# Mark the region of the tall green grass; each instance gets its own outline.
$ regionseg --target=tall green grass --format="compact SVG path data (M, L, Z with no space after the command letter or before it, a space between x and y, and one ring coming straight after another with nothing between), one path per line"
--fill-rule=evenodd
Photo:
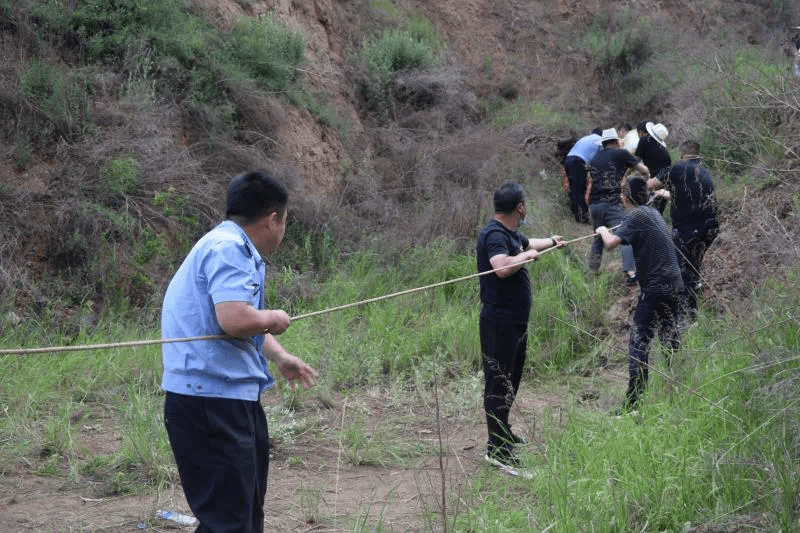
M758 301L762 312L753 317L746 330L729 318L719 322L703 314L698 326L689 331L678 357L680 363L669 368L656 358L646 402L636 414L617 418L574 405L555 414L545 409L537 415L542 443L522 455L525 469L534 474L533 480L500 478L487 474L486 485L476 485L476 509L455 521L460 525L471 524L477 530L508 531L546 530L562 532L685 531L691 526L721 527L726 531L745 526L767 531L796 531L800 523L796 501L800 494L800 403L797 399L800 391L800 340L797 305L788 300L797 296L791 282L780 287L791 295L779 303L768 297Z
M800 408L798 404L800 336L797 327L796 288L789 284L768 283L755 299L758 310L746 330L737 322L702 310L698 326L690 330L672 368L666 368L654 345L651 383L639 413L617 419L594 407L565 402L563 407L520 413L536 431L536 443L522 452L524 467L535 473L533 479L499 477L494 470L481 470L464 496L475 505L461 506L449 519L457 530L528 531L682 531L686 524L712 524L759 512L772 530L790 531L798 528L796 501L800 494ZM160 349L153 347L0 357L0 471L24 458L34 472L74 480L90 477L98 495L150 490L176 480L161 413ZM449 393L449 382L461 391L471 390L473 409L480 398L477 278L298 320L280 339L286 347L321 370L320 390L384 389L400 403L410 386L421 392L440 386L446 417L464 408L465 397ZM535 374L540 388L569 373L609 338L596 319L609 304L610 285L605 277L583 279L582 264L568 251L552 251L531 265L534 293L528 378ZM473 255L453 252L445 240L426 248L410 249L391 265L368 253L353 254L326 279L317 281L310 296L289 301L292 317L474 274ZM353 407L339 436L345 460L358 464L400 464L433 451L389 437L391 431L378 431L385 439L366 438L368 419ZM110 322L71 339L30 328L25 332L6 332L3 346L104 342L158 336L154 331L132 331ZM89 453L75 436L97 424L120 432L121 444L117 453ZM309 428L274 411L281 418L271 429L284 439ZM279 285L292 282L291 271L272 272L268 299L280 306ZM620 395L623 382L606 393Z
M120 455L103 466L109 469L136 466L144 478L160 484L171 474L170 457L161 424L160 359L158 347L147 347L2 357L0 371L5 378L0 386L0 403L7 416L0 418L0 460L9 461L13 455L34 456L42 452L55 463L77 460L77 445L71 437L75 425L90 419L125 427ZM321 389L346 390L355 386L390 388L411 382L424 389L456 376L468 376L481 367L477 331L479 306L477 277L295 321L280 342L321 370ZM408 248L393 265L379 261L376 255L365 252L352 255L327 278L316 281L303 276L301 282L314 285L307 298L285 299L280 294L281 287L296 286L295 271L286 269L270 272L267 299L271 307L285 307L292 317L475 275L475 257L455 252L451 241L441 240L426 248ZM533 325L532 350L543 353L534 358L534 366L556 370L580 355L589 345L580 340L582 327L573 328L571 321L585 318L574 309L593 309L599 304L590 302L601 294L583 287L580 266L554 255L530 266L535 280L544 272L554 271L534 284L541 323ZM134 336L156 338L158 331L126 330L125 324L112 322L110 317L86 329L46 330L56 320L52 317L5 334L2 343L8 347L109 343ZM552 307L563 299L576 298L554 311ZM98 461L90 461L89 469L98 470ZM558 281L560 289L554 292L552 280ZM551 319L554 312L563 320Z

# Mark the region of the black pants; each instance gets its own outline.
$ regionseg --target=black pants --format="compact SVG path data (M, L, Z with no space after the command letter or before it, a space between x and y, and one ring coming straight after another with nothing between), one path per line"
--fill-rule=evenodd
M264 508L269 461L269 440L266 416L259 402L251 401L188 396L167 392L164 409L166 428L188 504L200 523L195 533L261 533L264 529Z
M587 176L586 162L578 156L568 156L564 162L564 167L569 181L570 189L569 194L571 210L577 222L584 223L589 223L588 208L585 199Z
M700 280L700 270L704 256L709 246L713 243L718 233L718 227L714 225L707 227L701 224L692 227L680 228L673 228L673 242L676 248L681 275L684 284L683 305L683 310L690 320L694 320L697 312L697 304Z
M479 329L485 379L484 403L488 432L488 443L490 447L497 446L510 442L511 430L508 420L511 407L518 391L526 358L527 344L527 324L510 324L496 323L481 319Z
M680 306L680 294L677 290L673 292L652 292L645 288L641 290L638 303L634 313L634 323L629 342L629 380L626 395L626 404L631 407L635 406L648 381L649 375L648 363L650 344L657 333L662 343L671 352L678 349L680 340L676 322ZM671 361L671 353L667 357L667 364Z

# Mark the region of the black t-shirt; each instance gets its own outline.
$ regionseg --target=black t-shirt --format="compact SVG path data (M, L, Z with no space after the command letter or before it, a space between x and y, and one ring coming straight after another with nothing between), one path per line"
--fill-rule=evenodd
M600 202L620 204L621 181L628 169L636 166L640 161L625 149L610 147L601 150L590 162L588 166L591 176L591 188L589 200L590 204Z
M531 287L527 269L525 264L511 276L501 278L495 273L480 276L480 296L482 303L481 318L495 322L527 324L531 306ZM492 220L485 225L479 236L476 247L478 272L485 272L493 269L490 262L491 257L501 254L515 256L528 248L529 241L525 236L515 231L510 230L497 220Z
M636 274L640 287L644 290L660 293L670 293L682 288L683 286L676 253L668 226L658 211L650 206L639 206L626 214L620 226L613 232L621 239L623 244L632 245L636 267Z
M635 154L637 157L641 158L643 164L648 167L651 177L658 178L661 173L670 167L671 163L671 159L668 150L654 139L648 135L640 138Z
M670 191L671 201L671 219L674 228L695 228L699 227L712 228L717 228L717 206L711 174L704 168L699 165L699 159L681 160L671 167L661 180L665 187Z

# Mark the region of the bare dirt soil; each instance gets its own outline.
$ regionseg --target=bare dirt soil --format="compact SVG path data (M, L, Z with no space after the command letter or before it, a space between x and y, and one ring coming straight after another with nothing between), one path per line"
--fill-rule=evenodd
M316 420L313 428L294 436L290 441L273 441L266 506L265 531L329 532L354 530L354 524L383 525L384 531L415 532L426 531L425 523L437 524L443 482L448 496L448 512L463 512L463 492L477 476L492 475L506 477L511 484L515 479L484 463L486 430L479 396L462 397L463 406L443 407L440 426L436 422L434 398L423 398L415 391L399 402L378 391L368 391L334 399L332 409L311 398L298 408L296 416ZM24 532L89 531L93 532L189 530L193 528L154 518L157 508L192 515L178 485L133 496L98 498L92 496L92 483L84 478L70 485L64 479L34 475L24 461L0 476L0 530L7 533ZM523 453L537 453L537 436L566 400L557 394L537 391L535 382L524 382L510 417L516 430L530 439ZM618 394L597 394L598 383L621 388L625 378L623 368L598 370L584 394L577 392L574 396L593 399L583 406L588 409L606 409L618 401ZM95 453L112 453L119 445L119 435L101 425L83 426L82 445ZM358 455L339 440L352 420L365 421L362 460L371 464L356 464ZM282 401L274 391L263 398L268 412ZM369 443L386 464L379 464L370 453ZM443 454L438 456L440 430ZM391 452L403 457L392 461Z

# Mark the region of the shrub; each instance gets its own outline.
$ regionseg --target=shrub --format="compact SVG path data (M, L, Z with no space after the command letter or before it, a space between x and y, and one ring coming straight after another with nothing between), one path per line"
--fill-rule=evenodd
M70 9L59 2L50 1L33 7L32 13L47 30L78 47L87 59L96 58L118 59L123 57L130 46L137 42L149 42L157 46L166 44L181 32L175 32L175 26L185 18L180 8L180 0L87 0L78 4L74 9Z
M397 71L426 68L432 64L433 54L429 44L415 37L409 31L400 31L392 29L384 31L377 39L365 42L362 53L366 63L367 79L364 88L364 96L371 110L375 112L383 119L388 118L391 107L391 87L392 73Z
M406 26L407 31L416 41L427 44L433 52L437 52L445 48L446 44L445 38L441 32L436 27L433 22L421 14L411 14L408 19Z
M626 12L619 17L606 16L600 17L596 23L590 27L585 39L585 43L593 58L601 75L609 76L620 75L625 76L646 63L655 54L648 37L649 27L643 22L635 22L632 18L630 13Z
M52 264L59 269L67 269L81 267L104 255L99 251L106 249L111 242L130 240L134 237L135 223L130 213L113 210L105 206L86 201L81 201L71 205L65 205L62 211L58 213L55 226L49 236L48 249L48 256L52 258Z
M238 20L232 33L227 49L227 53L231 61L246 74L277 90L285 90L292 80L295 67L303 61L305 44L301 34L293 32L276 21L273 15L257 19L246 17Z
M26 137L36 145L43 145L60 136L70 140L82 134L90 121L90 93L87 82L80 73L66 74L57 67L41 60L35 59L22 65L20 69L19 95L24 107L20 117L20 127L29 133L20 132L22 139Z
M431 48L427 43L415 37L408 31L384 30L383 34L376 40L365 45L364 52L368 67L371 72L392 72L401 70L423 68L429 67L433 59Z
M104 166L101 172L104 186L113 194L119 196L127 196L132 193L139 181L139 164L135 159L128 157L109 160Z
M665 93L675 81L663 72L670 64L660 64L658 54L661 49L670 49L657 39L668 38L655 36L652 30L655 22L641 18L640 14L625 10L617 14L604 13L592 24L581 40L594 61L597 74L601 82L600 87L601 95L619 108L632 112L643 112L661 95Z

